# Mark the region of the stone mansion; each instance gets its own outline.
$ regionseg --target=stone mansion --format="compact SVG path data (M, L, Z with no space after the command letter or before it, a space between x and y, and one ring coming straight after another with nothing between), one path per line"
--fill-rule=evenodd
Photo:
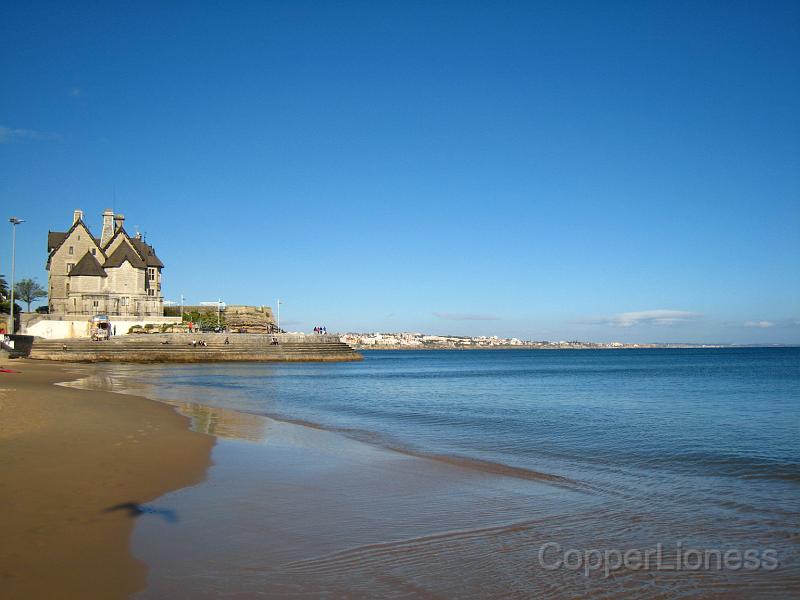
M124 216L109 210L104 211L100 238L95 237L84 222L83 211L75 209L71 226L67 232L48 232L48 258L46 267L49 272L49 310L51 315L91 315L102 314L113 316L146 317L163 316L163 301L161 282L161 273L164 266L151 246L144 241L138 233L133 238L124 230Z

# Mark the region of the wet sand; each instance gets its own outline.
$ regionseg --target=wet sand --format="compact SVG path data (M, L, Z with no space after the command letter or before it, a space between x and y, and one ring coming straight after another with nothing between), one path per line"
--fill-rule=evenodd
M189 420L166 405L140 397L54 385L90 375L95 367L21 360L5 361L0 366L20 373L0 373L0 532L0 584L4 598L123 598L144 587L147 568L129 552L129 540L139 512L138 506L175 489L201 482L209 465L214 437L188 430Z
M137 523L131 550L150 567L147 589L134 597L143 600L183 597L198 599L225 597L246 598L467 598L530 597L531 549L540 535L548 535L582 501L581 515L593 509L592 499L583 495L563 510L564 488L397 453L347 438L337 433L189 403L180 408L193 416L196 425L210 424L219 438L206 482L168 494L155 501L154 508L176 515L179 519L146 518ZM509 584L527 591L508 592Z

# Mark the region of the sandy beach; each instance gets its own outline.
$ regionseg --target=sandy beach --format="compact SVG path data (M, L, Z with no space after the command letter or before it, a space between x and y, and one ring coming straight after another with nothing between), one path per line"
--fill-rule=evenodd
M166 405L140 397L65 387L54 384L87 376L94 367L21 360L3 361L0 367L18 372L0 372L0 501L0 529L4 534L0 550L0 584L7 598L121 598L143 588L147 569L129 553L129 540L138 513L137 506L168 492L201 481L209 464L214 437L188 430L189 420Z

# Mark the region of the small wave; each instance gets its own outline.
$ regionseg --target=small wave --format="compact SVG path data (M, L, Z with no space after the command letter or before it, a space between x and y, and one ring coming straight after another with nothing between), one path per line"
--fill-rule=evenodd
M337 433L358 441L380 447L391 451L425 460L429 460L459 468L467 469L497 475L567 487L574 490L589 491L593 488L589 484L559 475L482 459L454 454L445 454L426 452L405 446L387 436L373 432L359 429L330 427L318 423L300 419L289 418L282 415L269 413L260 414L274 420L319 430Z
M505 535L523 533L537 526L549 522L550 518L541 519L529 520L500 525L436 533L412 538L364 545L316 557L294 561L282 566L287 571L315 572L334 571L346 566L360 565L362 567L369 563L382 561L389 557L395 558L413 552L416 560L424 560L426 556L434 554L444 545L478 539L483 539Z

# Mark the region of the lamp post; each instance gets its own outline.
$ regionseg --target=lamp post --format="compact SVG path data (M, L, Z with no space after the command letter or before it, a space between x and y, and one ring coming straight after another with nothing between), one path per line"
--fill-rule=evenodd
M11 270L10 293L10 301L8 330L11 334L15 333L14 297L15 293L14 287L15 285L15 246L16 226L24 222L25 221L12 216L9 221L12 225L12 259Z

